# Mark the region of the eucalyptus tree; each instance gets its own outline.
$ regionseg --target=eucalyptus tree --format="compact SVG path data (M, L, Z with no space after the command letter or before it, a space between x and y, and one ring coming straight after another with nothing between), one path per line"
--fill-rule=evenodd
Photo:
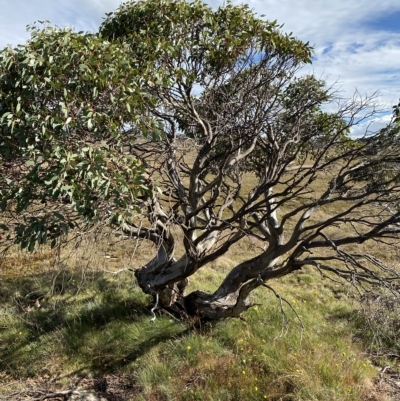
M272 289L269 282L310 265L325 276L336 276L357 286L380 284L395 292L400 273L374 255L374 242L396 247L400 221L399 146L394 125L366 138L363 144L350 139L351 128L374 115L371 99L341 100L316 77L300 74L300 68L311 61L312 47L282 30L278 23L266 21L246 7L227 4L215 10L199 1L144 0L124 3L114 12L108 14L96 35L49 28L35 29L28 44L1 52L0 80L2 183L0 198L3 215L3 229L8 231L7 240L32 249L71 230L83 231L100 222L120 228L130 241L139 239L156 244L154 258L135 272L140 288L159 299L162 306L180 310L185 315L199 314L208 320L238 316L250 307L249 294L260 286ZM213 294L199 290L185 295L189 277L227 252L233 246L250 239L258 245L259 252L233 267ZM366 156L365 147L379 146L378 155ZM357 251L357 244L371 244L369 253ZM183 141L191 143L189 152Z

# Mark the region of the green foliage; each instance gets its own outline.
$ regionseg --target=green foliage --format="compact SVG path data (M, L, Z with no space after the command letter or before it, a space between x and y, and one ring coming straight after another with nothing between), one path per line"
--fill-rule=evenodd
M400 164L398 160L398 156L400 149L400 128L399 105L393 106L393 113L392 118L389 124L374 135L368 137L364 137L359 144L364 154L363 161L368 167L360 171L356 170L352 174L356 180L368 182L368 189L379 191L383 193L387 192L390 195L389 187L398 185L400 181L399 173L400 169ZM394 200L398 206L399 204L398 200Z
M126 44L110 43L95 35L73 32L68 29L31 27L32 37L27 43L14 49L6 48L0 54L0 146L1 178L0 205L3 212L12 208L18 215L40 205L48 205L60 200L67 201L72 205L72 210L92 222L104 216L106 207L111 208L110 217L134 212L136 195L146 189L142 180L143 167L138 161L123 155L123 144L135 138L134 127L137 131L144 127L151 132L152 122L142 114L146 107L151 107L151 100L143 91L141 81L147 77L142 68L140 76ZM46 243L47 239L54 239L76 225L65 209L57 206L55 210L45 210L39 215L26 215L14 228L16 235L15 241L32 251L36 243Z
M135 2L125 2L117 11L108 14L100 29L100 34L110 40L118 39L130 45L133 53L143 63L149 62L158 67L168 65L169 74L187 85L203 82L207 78L217 78L233 65L243 60L250 47L257 47L259 52L285 55L292 54L296 56L299 62L310 62L311 50L309 46L289 35L282 35L276 22L269 22L258 18L247 5L235 6L228 2L225 6L214 11L204 3L198 0L192 2L165 0L144 0Z
M140 136L160 137L163 128L157 117L157 109L162 103L164 89L172 90L177 83L184 86L189 93L193 85L209 85L212 80L216 83L236 65L257 64L261 57L273 64L275 59L292 60L294 66L309 61L312 48L292 36L281 33L276 22L268 22L258 17L246 6L235 6L230 3L214 11L201 1L148 0L123 3L117 11L108 14L97 35L46 26L42 27L32 26L30 41L14 49L6 48L0 52L0 205L2 212L16 212L17 219L2 222L2 229L7 232L7 238L30 250L50 240L53 247L58 237L73 228L102 221L122 223L137 211L135 203L138 196L153 189L144 183L143 174L145 167L141 162L126 157L129 147Z
M393 106L394 119L394 123L397 125L400 125L400 101L397 105Z
M274 122L267 129L267 138L264 146L260 147L251 157L250 171L263 171L263 161L272 157L275 151L273 144L268 134L273 133L276 142L279 147L285 147L287 162L295 161L299 164L317 159L322 149L330 147L331 151L324 158L344 153L351 142L346 121L339 115L323 111L320 107L330 100L330 95L324 81L318 80L313 75L308 75L293 79L287 87L283 89L279 97L282 107Z

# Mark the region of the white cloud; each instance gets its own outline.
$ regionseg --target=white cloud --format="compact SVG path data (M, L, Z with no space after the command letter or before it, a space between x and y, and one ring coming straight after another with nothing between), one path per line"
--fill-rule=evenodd
M356 1L346 0L325 1L317 0L248 0L247 2L254 10L260 14L265 14L267 19L272 20L277 19L279 23L285 23L285 31L291 31L304 40L309 40L311 44L319 42L322 43L333 41L340 38L344 35L357 33L362 22L393 12L400 9L400 3L395 0L382 0L378 2L367 0L360 0ZM208 3L212 5L219 5L224 2L221 0L209 0ZM244 2L235 0L234 3L239 4Z
M376 132L385 127L390 123L391 119L391 115L387 114L380 117L377 117L371 120L358 125L353 126L351 130L351 137L356 138L367 136Z
M31 24L35 21L42 20L49 20L53 24L61 27L68 26L73 26L76 30L93 31L97 30L106 12L116 9L121 2L117 0L56 0L0 0L0 49L9 44L14 46L18 44L26 41L29 35L26 31L26 25Z
M370 28L369 22L385 16L400 10L400 2L396 0L382 0L378 2L367 0L350 1L346 0L337 0L329 2L317 0L251 0L247 2L258 14L265 14L267 19L276 20L280 23L284 23L284 31L293 33L298 37L314 46L316 58L311 67L304 70L313 72L318 76L327 77L328 83L339 82L344 95L350 97L356 89L361 93L370 95L379 90L380 94L379 100L388 107L400 97L400 28L398 33L391 33ZM222 0L208 0L209 4L216 5L222 4ZM236 5L243 2L235 0Z
M334 43L327 53L323 54L323 47L317 50L317 58L313 64L312 68L317 75L324 75L329 76L330 81L340 81L344 91L349 96L356 88L363 94L371 94L378 90L380 91L380 101L387 106L389 106L396 102L400 95L400 61L400 35L382 33L378 35L371 35L365 39L363 43L359 43L356 48L356 42L343 40Z

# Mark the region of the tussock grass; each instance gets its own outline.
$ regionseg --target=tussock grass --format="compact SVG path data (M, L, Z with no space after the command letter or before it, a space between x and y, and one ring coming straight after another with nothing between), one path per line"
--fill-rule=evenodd
M265 289L256 291L251 300L257 305L245 315L245 320L229 320L196 328L187 323L179 322L167 315L159 315L153 325L150 321L151 298L143 294L136 284L131 271L114 275L103 271L118 268L114 259L106 259L98 251L91 255L85 252L81 261L98 258L100 269L83 272L77 268L78 256L56 274L41 258L44 272L19 276L3 274L1 282L0 347L1 383L6 384L18 379L18 387L28 378L46 377L61 386L69 387L76 376L97 377L110 373L128 375L136 384L133 400L341 400L366 400L377 371L365 355L363 342L359 339L360 326L353 318L356 305L348 287L330 282L325 283L310 269L285 278L272 284L277 291L288 300L294 310L285 305L288 323L283 325L279 302L272 293ZM214 290L233 265L233 260L226 256L192 277L190 289ZM300 316L306 328L302 331L294 311ZM128 251L122 248L114 254L119 258ZM3 395L10 391L16 387L6 386Z

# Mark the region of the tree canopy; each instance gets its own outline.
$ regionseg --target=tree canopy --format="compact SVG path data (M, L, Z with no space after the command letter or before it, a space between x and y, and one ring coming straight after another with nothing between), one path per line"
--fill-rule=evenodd
M124 3L114 12L108 14L96 35L51 27L33 27L30 41L14 49L6 48L0 54L0 203L6 240L33 251L38 244L56 244L58 238L74 231L83 232L96 223L116 226L131 238L152 242L158 247L153 259L135 272L142 290L155 296L164 307L174 307L186 315L199 314L209 319L237 316L250 307L249 294L260 285L272 289L268 282L310 265L324 276L337 276L357 286L380 284L395 292L399 272L371 253L358 252L355 244L382 242L394 248L398 239L400 216L398 205L400 193L399 178L398 108L394 109L394 120L387 128L356 142L349 137L352 127L372 117L375 111L370 99L341 99L323 82L310 75L299 75L302 65L311 62L312 48L292 35L283 33L277 22L266 21L244 5L238 7L228 3L215 11L200 1L145 0ZM259 252L233 268L213 295L198 291L185 295L188 277L247 237L256 242ZM377 154L369 157L364 150L376 145Z

